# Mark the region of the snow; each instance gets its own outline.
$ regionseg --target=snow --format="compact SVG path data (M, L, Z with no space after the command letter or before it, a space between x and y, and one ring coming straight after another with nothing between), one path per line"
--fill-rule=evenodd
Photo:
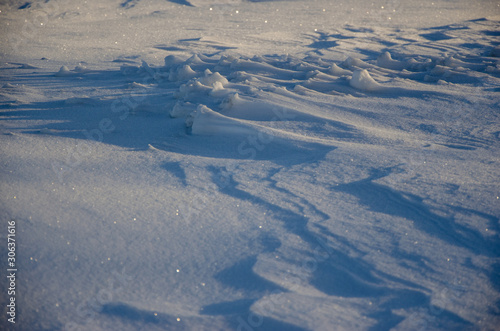
M349 82L352 87L362 90L367 91L379 91L383 89L370 75L368 71L365 69L359 69L357 70L356 70L352 73L352 77Z
M1 1L0 131L1 146L0 211L5 239L8 221L16 220L16 324L2 315L1 330L403 330L465 329L496 330L499 324L499 242L500 69L499 50L500 6L493 1L469 2L353 1L304 0L262 1L226 0L200 1L20 1ZM1 304L7 312L7 240L0 245L4 262Z

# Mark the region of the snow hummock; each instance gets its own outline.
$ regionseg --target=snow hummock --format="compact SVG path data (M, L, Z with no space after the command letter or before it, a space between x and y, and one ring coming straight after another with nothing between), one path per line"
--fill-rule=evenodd
M382 86L374 80L366 69L358 69L353 72L352 77L349 82L352 87L362 90L367 91L374 91L381 90Z
M390 53L386 51L386 52L382 53L377 59L377 65L384 68L396 70L400 70L405 69L405 65L402 63L398 61L392 59L392 57Z

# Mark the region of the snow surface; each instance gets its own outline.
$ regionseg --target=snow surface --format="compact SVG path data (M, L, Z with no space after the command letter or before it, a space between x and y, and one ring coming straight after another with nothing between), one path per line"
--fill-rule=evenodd
M1 220L5 239L9 220L17 221L17 318L14 326L3 313L0 328L11 330L496 330L500 324L499 168L500 144L500 7L495 1L288 1L200 0L20 1L0 1L0 54ZM1 305L6 309L7 241L0 245L3 260Z

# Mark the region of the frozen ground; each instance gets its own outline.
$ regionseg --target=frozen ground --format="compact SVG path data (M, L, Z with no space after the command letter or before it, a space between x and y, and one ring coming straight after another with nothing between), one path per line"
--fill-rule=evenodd
M17 1L0 1L0 165L2 237L7 238L7 221L16 220L16 324L9 323L4 311L0 325L4 330L496 330L500 324L499 168L500 142L500 6L493 1L247 1L239 0ZM7 239L0 246L2 281L1 305L7 310Z

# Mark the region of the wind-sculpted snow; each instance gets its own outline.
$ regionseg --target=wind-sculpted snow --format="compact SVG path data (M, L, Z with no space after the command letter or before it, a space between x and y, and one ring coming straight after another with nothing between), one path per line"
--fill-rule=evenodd
M242 25L256 12L269 21L293 3L299 3L312 21L331 9L329 1L203 1L199 0L147 2L136 0L81 5L79 12L68 4L53 0L49 2L9 3L16 12L30 13L43 7L48 18L44 25L63 24L69 31L42 30L31 41L66 40L67 55L81 54L86 58L63 61L46 57L54 45L15 44L38 55L4 62L0 87L0 136L2 140L2 218L18 223L19 261L18 305L20 330L414 330L495 329L498 324L499 197L498 190L500 55L496 39L499 23L491 17L431 28L373 27L340 23L333 28L328 20L315 31L261 31L256 19L251 34L241 35L209 16L217 11L226 24ZM122 24L117 35L75 50L68 49L85 33L73 23L86 21L86 9L104 25L111 16ZM391 14L370 4L367 9L384 17L399 14L399 2L387 1ZM120 44L130 30L148 40L147 45ZM177 22L198 19L192 31L171 23L179 15ZM285 25L305 24L298 14ZM252 13L241 20L244 9Z

